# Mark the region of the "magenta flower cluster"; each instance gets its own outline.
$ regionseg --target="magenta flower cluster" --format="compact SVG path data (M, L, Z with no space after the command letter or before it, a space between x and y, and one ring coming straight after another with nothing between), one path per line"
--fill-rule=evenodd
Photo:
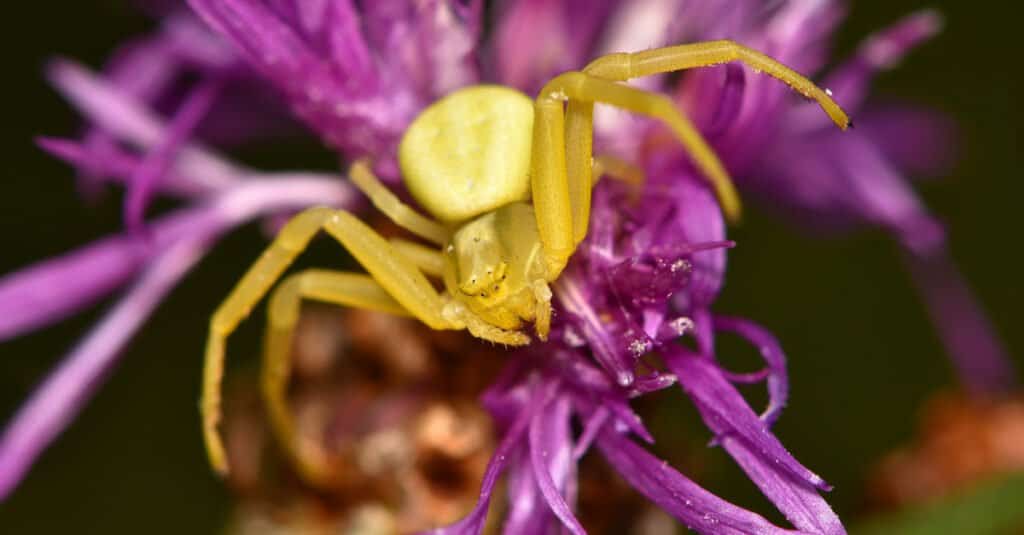
M384 0L357 4L349 0L187 0L188 7L152 1L161 18L155 33L125 45L99 74L64 59L49 66L51 81L86 118L89 128L79 139L39 139L40 147L74 166L88 185L116 182L126 187L125 232L0 278L0 339L10 338L53 323L120 289L123 295L16 414L0 440L0 497L11 492L39 454L71 420L149 313L218 238L247 221L279 219L315 203L356 208L359 201L342 177L308 172L263 173L230 160L218 150L295 128L295 118L345 161L369 156L382 176L397 187L396 143L417 111L456 87L486 81L533 91L557 72L578 68L600 53L727 37L761 50L806 74L817 74L828 60L827 42L845 13L837 0L747 1L509 0L496 3L488 37L482 36L484 9L480 0ZM648 178L642 192L608 180L596 187L591 232L554 288L557 317L550 341L520 350L482 400L501 429L501 442L486 473L478 506L467 518L436 533L481 533L498 477L507 472L509 504L505 533L545 533L558 522L577 535L585 530L575 517L577 461L594 447L639 493L700 533L777 533L791 532L708 492L642 447L655 439L630 407L630 399L677 385L692 399L715 439L799 532L837 534L845 529L821 495L829 485L793 457L770 430L788 400L785 358L774 336L750 320L718 315L712 308L724 281L728 248L732 246L716 202L683 152L661 141L658 126L629 116L597 114L595 147L641 165ZM734 64L639 82L678 99L744 189L817 224L838 228L867 223L889 229L905 247L909 264L919 273L935 317L967 379L979 388L1000 388L1008 376L998 344L944 251L943 229L925 210L903 175L934 167L949 127L933 114L906 107L870 108L865 101L872 78L940 29L936 13L917 13L867 40L855 56L821 79L854 118L857 129L844 135L829 129L826 118L776 81ZM738 335L756 347L766 363L761 371L735 374L716 361L715 338L722 333ZM734 386L761 381L769 392L769 405L758 415ZM182 208L156 218L145 218L147 205L157 194L182 199Z

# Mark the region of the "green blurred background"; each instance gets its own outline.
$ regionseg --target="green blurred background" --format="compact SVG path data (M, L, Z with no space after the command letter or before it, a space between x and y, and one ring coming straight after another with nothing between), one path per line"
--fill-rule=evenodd
M837 487L828 498L849 525L857 524L863 511L865 473L881 454L912 436L920 405L928 396L956 382L891 240L873 230L825 242L753 210L734 235L740 245L731 257L727 287L717 309L762 321L781 339L790 359L793 398L776 431L798 458ZM211 475L203 457L196 406L206 316L266 241L255 225L231 235L177 288L129 346L120 365L70 429L42 457L21 488L0 509L0 531L7 533L210 533L222 527L230 501L222 484ZM946 32L880 81L876 93L929 105L954 117L962 129L961 159L945 179L919 185L928 205L949 224L952 253L989 312L1012 353L1019 355L1024 335L1011 325L1024 293L1016 211L1022 194L1019 130L1024 122L1020 107L1019 19L991 5L976 2L896 0L855 4L836 44L840 56L851 51L860 38L914 9L938 6L947 17ZM17 2L5 7L7 24L2 36L5 114L0 205L0 274L60 253L121 228L119 192L112 192L93 204L81 202L69 169L36 149L31 139L38 134L72 135L80 119L44 82L41 68L48 57L64 54L96 67L122 41L151 27L125 0L89 0L68 2ZM3 344L0 362L0 416L6 421L20 401L99 316L102 306L53 327ZM696 478L729 499L772 515L769 505L723 453L710 451ZM263 147L238 155L242 160L265 167L331 168L332 156L309 140ZM674 394L659 416L679 426L681 435L664 441L698 449L709 437L682 395ZM232 355L255 354L258 319L232 338ZM319 247L303 263L330 264L335 249ZM255 358L238 365L252 368Z

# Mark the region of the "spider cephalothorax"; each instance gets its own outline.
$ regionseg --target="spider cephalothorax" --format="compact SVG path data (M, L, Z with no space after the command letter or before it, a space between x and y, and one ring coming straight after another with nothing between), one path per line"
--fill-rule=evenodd
M551 282L555 281L588 231L591 191L601 159L592 156L592 117L594 103L607 104L660 119L681 143L713 187L727 219L738 218L739 200L721 163L697 131L667 97L619 83L633 78L738 60L781 80L818 103L842 129L849 125L847 116L825 92L797 73L762 54L725 40L600 57L580 72L567 72L552 79L533 101L514 89L497 86L475 86L456 91L421 112L405 133L398 152L404 183L418 204L435 218L429 219L403 203L374 177L366 163L358 162L349 171L353 181L385 215L432 246L401 239L387 240L349 212L322 207L312 208L292 218L210 319L202 404L204 435L212 465L222 473L228 466L217 430L225 340L320 229L337 239L366 270L367 274L312 270L295 274L279 285L270 299L262 384L274 431L308 482L317 484L323 471L297 442L285 400L291 341L302 298L413 316L434 329L467 329L477 337L511 346L530 343L523 324L532 321L538 338L546 339L551 322ZM442 279L445 290L439 293L428 278Z

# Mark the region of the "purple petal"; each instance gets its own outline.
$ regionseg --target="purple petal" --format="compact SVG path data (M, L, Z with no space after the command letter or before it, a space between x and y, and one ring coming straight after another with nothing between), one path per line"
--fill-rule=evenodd
M746 442L727 436L720 441L722 445L738 463L748 476L775 505L794 526L804 532L829 535L844 535L846 531L838 517L816 489L801 481L797 481L761 455L754 452Z
M583 430L573 450L573 458L578 461L587 453L608 420L609 414L608 410L604 407L598 407L586 420L584 424Z
M413 35L408 46L414 47L408 56L417 58L413 65L406 64L406 71L411 71L414 65L427 68L417 85L429 101L445 95L460 87L480 82L480 75L476 50L482 19L482 0L471 0L468 6L459 7L461 0L436 0L426 3L413 18Z
M944 242L945 236L944 229L927 211L906 179L887 160L875 144L858 133L845 136L843 151L836 150L836 156L848 182L849 194L845 201L865 219L889 227L907 249L920 252L927 251Z
M941 15L935 10L923 10L906 17L902 20L870 37L861 45L856 56L827 77L823 85L833 92L837 101L851 114L859 110L866 98L872 81L878 73L894 68L910 52L939 33L943 24ZM827 122L827 118L823 118L822 123Z
M961 379L970 390L979 394L988 395L1012 392L1017 385L1015 368L986 314L943 247L924 255L919 255L909 252L904 258L920 294L925 302L932 321Z
M722 243L727 245L725 223L718 204L708 187L702 182L694 178L692 174L680 172L670 172L660 179L670 184L670 195L678 204L678 216L672 229L678 229L675 239L692 244L711 244ZM680 292L675 300L677 305L684 311L707 307L715 299L723 286L727 260L727 247L716 247L695 252L692 257L693 266L688 292Z
M581 334L586 340L595 358L615 380L619 386L626 387L633 383L635 376L632 370L632 362L623 358L597 314L586 297L584 285L568 274L564 274L555 284L555 295L567 314L571 315L575 318Z
M694 401L706 424L715 433L718 440L747 473L750 478L787 518L797 528L808 532L839 535L845 532L838 518L817 491L831 488L821 478L801 465L786 451L764 423L753 412L742 397L710 359L694 356L681 349L674 354L666 356L666 362L680 378L681 384Z
M681 99L681 104L687 111L694 123L713 145L716 138L722 135L734 124L742 109L744 92L746 87L746 73L741 65L731 63L717 68L712 68L688 81Z
M575 535L586 535L585 531L573 513L572 508L566 501L570 478L575 478L575 461L572 456L573 449L570 426L571 406L568 397L561 397L553 402L550 407L541 409L531 423L529 431L529 449L535 480L549 508L568 530Z
M822 490L829 490L829 486L823 479L803 466L788 452L771 432L766 423L756 415L732 384L728 382L716 365L709 358L692 356L682 348L676 348L665 355L666 363L679 379L680 384L698 407L705 422L717 437L732 436L745 441L768 461L774 463L798 481L804 482Z
M203 70L208 74L216 73L220 74L234 70L238 67L239 59L229 45L213 33L200 21L190 14L178 13L165 19L161 30L165 45L179 59Z
M125 222L129 229L137 234L142 230L144 212L159 184L170 168L182 145L188 140L192 133L211 108L223 85L221 79L216 78L203 81L186 99L168 126L165 136L140 164L129 181L124 209Z
M140 165L140 159L114 146L109 149L97 148L95 144L60 138L42 137L36 139L36 143L49 154L73 166L88 169L98 177L108 178L120 183L127 183ZM181 197L194 197L209 193L206 189L198 186L194 181L175 177L156 184L161 192Z
M106 78L123 92L142 102L151 102L168 88L177 73L178 63L168 49L162 35L129 43L119 50L104 69ZM84 143L89 153L102 154L117 150L117 142L110 134L97 127L91 126L84 136ZM98 169L87 166L80 166L80 173L94 186L96 177L103 174Z
M686 524L688 528L701 533L718 535L741 534L780 534L793 532L774 526L762 517L725 501L704 489L671 467L667 462L654 457L623 435L607 429L598 438L597 445L605 458L627 482L665 511Z
M535 417L535 411L529 410L522 410L505 434L493 455L488 465L483 478L479 500L472 512L461 520L449 526L435 529L425 533L433 535L480 535L484 528L494 489L500 476L516 453L516 449L521 446L521 442L526 436L530 421Z
M117 138L140 149L152 149L159 145L166 136L166 128L161 120L153 114L149 108L74 62L63 60L55 60L49 65L48 72L53 84L92 122ZM211 191L217 191L229 186L237 179L240 173L238 169L206 150L190 144L180 149L177 164L182 172L176 176L195 180L197 185Z
M507 483L509 507L501 532L508 535L546 535L554 519L550 509L544 506L544 502L534 476L534 469L529 459L530 453L527 448L523 448L508 468Z
M330 58L312 48L299 31L262 3L251 0L189 0L189 5L212 27L236 45L252 65L285 94L294 112L323 136L328 143L351 155L387 155L421 104L406 86L398 84L385 86L360 82L376 78L376 72L367 72L361 63L330 63Z
M597 37L609 14L619 2L614 0L572 0L565 2L546 0L513 0L502 3L500 15L496 19L495 34L491 52L496 71L491 76L501 82L532 94L540 89L540 85L560 72L579 69L591 58Z
M111 237L53 259L48 260L0 278L0 340L5 340L58 321L93 303L125 283L143 267L153 252L167 247L189 233L206 216L201 210L193 210L166 217L154 224L153 239L149 246L129 236L119 235Z
M786 372L786 358L777 339L764 328L746 319L735 317L716 316L713 320L715 329L721 331L732 332L744 338L758 349L767 366L766 371L767 385L769 396L769 405L760 417L768 426L772 426L780 416L787 402L789 391L788 376Z
M374 65L370 50L360 27L360 20L355 7L350 0L343 0L330 3L327 7L326 15L327 27L329 34L326 39L329 45L330 55L334 64L339 66L340 71L354 77L357 83L376 83L374 73Z
M336 177L329 179L314 175L294 174L262 179L254 178L197 208L181 211L154 224L148 251L163 251L152 261L146 275L68 357L55 374L48 378L16 416L0 441L0 500L10 493L39 453L66 426L113 363L121 346L126 342L162 297L203 251L207 241L229 229L262 214L296 210L317 204L339 206L349 205L355 197L350 186ZM14 307L15 311L4 317L15 317L27 306L38 307L47 313L28 316L30 321L21 320L13 326L23 329L65 315L88 298L95 298L99 287L112 284L107 271L117 269L117 264L105 265L125 256L124 250L138 243L129 237L109 238L98 245L23 274L8 278L0 289L0 307ZM49 294L58 284L87 286L83 294L69 304L65 294ZM119 282L129 276L122 270L117 272ZM80 288L72 286L65 293L73 295ZM129 258L138 270L141 260Z
M87 337L67 356L58 369L37 388L26 404L21 407L0 438L0 501L4 500L20 481L36 458L76 415L105 372L110 369L120 350L152 312L166 294L200 258L206 247L206 237L200 234L177 242L160 255L138 282Z
M952 120L934 111L905 105L891 105L883 106L874 105L866 107L857 117L857 130L876 143L887 159L906 174L916 178L922 175L935 176L948 171L957 159L959 150L957 129Z

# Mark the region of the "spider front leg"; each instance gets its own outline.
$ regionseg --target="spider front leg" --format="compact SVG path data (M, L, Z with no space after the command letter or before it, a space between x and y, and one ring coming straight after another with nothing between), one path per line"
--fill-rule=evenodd
M359 161L351 166L349 173L352 181L371 201L373 205L395 223L401 227L439 246L445 245L450 238L450 233L443 225L420 214L404 203L380 182L370 169L368 162L364 161Z
M294 421L286 399L287 387L291 372L291 353L294 331L298 322L302 300L307 299L332 304L362 308L405 316L409 313L372 278L363 274L339 272L312 269L291 276L275 289L269 300L267 325L264 343L264 356L261 377L261 386L265 404L275 437L295 465L304 480L321 488L330 484L331 476L319 452L304 448L296 432Z
M560 107L562 101L568 99L571 105L575 101L590 103L600 102L659 119L665 123L690 154L697 166L712 185L726 218L733 222L739 219L740 202L735 189L724 167L716 155L690 121L686 119L668 97L579 72L567 72L553 79L542 90L538 97L537 107L556 105ZM589 143L568 145L567 152L580 152L589 149ZM585 125L585 118L576 117L580 125ZM584 158L577 154L572 160L578 162ZM538 117L537 121L550 120L546 117Z
M555 280L564 268L575 249L573 211L567 173L566 158L565 120L562 100L551 98L543 98L539 96L535 103L534 131L532 144L531 171L531 185L532 199L545 261L547 281ZM591 187L588 180L586 187Z
M615 53L598 58L583 69L585 73L609 80L624 81L634 78L740 61L752 68L780 80L804 96L816 101L835 123L843 130L851 126L850 118L831 97L809 79L767 55L730 40L718 40L705 42L672 46L631 53Z
M206 349L201 407L204 438L211 466L222 475L228 471L226 456L217 428L220 418L220 384L223 374L226 339L316 234L322 229L339 241L393 299L415 317L434 329L458 329L464 326L449 321L441 314L445 302L422 273L382 237L352 214L345 211L320 207L306 210L289 221L271 244L248 271L211 318L209 336Z

